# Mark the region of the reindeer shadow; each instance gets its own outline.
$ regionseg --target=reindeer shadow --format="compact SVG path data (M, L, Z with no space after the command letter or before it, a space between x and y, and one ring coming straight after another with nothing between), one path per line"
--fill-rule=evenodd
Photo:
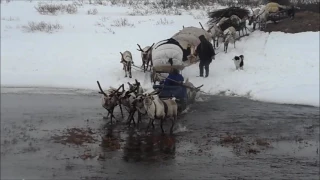
M137 133L133 131L129 131L127 139L126 137L125 144L123 150L123 155L122 157L124 161L129 162L156 162L169 160L174 159L175 155L176 145L176 140L174 136L164 135L160 133L142 134Z

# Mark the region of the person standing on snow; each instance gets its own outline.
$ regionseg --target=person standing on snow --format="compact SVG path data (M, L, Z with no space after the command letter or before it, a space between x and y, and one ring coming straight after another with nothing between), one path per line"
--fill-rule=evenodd
M199 35L199 39L201 43L198 45L195 51L195 54L193 55L197 56L198 54L200 61L199 65L200 71L200 77L203 77L203 70L205 67L205 77L208 77L209 73L209 66L212 61L215 57L215 53L214 49L212 45L204 36L205 35L201 35L200 37Z

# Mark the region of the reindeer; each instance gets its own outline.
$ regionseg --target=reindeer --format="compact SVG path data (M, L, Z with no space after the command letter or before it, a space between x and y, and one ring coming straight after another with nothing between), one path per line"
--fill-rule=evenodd
M152 50L152 46L153 48L154 43L150 46L146 46L146 47L142 49L140 45L138 44L137 44L139 48L139 49L136 50L141 51L142 65L142 66L144 70L144 72L148 69L149 65L150 62L150 70L153 65L151 52Z
M121 104L122 104L129 109L129 116L127 122L129 125L130 126L132 120L135 125L134 117L135 111L136 113L135 101L137 97L138 94L142 94L144 91L140 84L141 83L136 80L135 79L135 84L130 84L128 81L129 89L129 90L125 92L120 96L120 100ZM141 122L141 114L142 113L138 112L138 123Z
M132 78L131 67L134 63L132 57L132 55L130 51L124 51L126 52L121 53L123 52L120 52L121 56L121 61L119 62L123 64L123 69L125 72L125 77L127 77L128 72L129 74L129 78Z
M97 81L98 86L100 90L100 92L98 93L102 94L102 107L106 109L108 112L108 114L106 118L108 118L109 114L111 115L111 125L112 123L112 118L116 119L115 118L113 114L114 108L118 105L119 105L121 112L123 118L123 113L121 105L118 97L118 96L122 93L118 91L122 88L122 91L124 91L124 84L121 85L118 89L112 88L107 91L107 93L104 92L101 87L99 81Z
M156 94L146 94L143 100L144 107L150 119L149 122L146 132L148 130L151 123L154 129L154 125L153 123L155 119L160 119L160 124L162 132L163 133L164 133L163 126L163 122L165 118L171 118L172 122L172 124L170 130L170 134L174 133L173 132L173 127L175 122L177 118L178 108L178 106L174 98L169 99L165 100L161 100Z
M207 30L205 30L200 22L199 23L202 29L208 32L208 34L209 32L213 41L213 47L216 48L217 45L218 48L218 46L219 37L221 37L222 32L220 27L218 25L214 24ZM216 45L215 47L215 43Z
M241 30L243 35L249 34L247 33L246 20L249 18L246 16L241 19L236 15L232 15L231 17L230 15L230 19L233 25L236 29L238 32L239 30L239 37L241 37L240 32ZM243 33L245 32L246 34Z
M248 20L249 20L249 24L248 22L249 25L253 24L253 30L255 30L256 25L258 21L259 15L260 17L259 13L261 9L259 8L255 10L254 11L251 7L252 15L253 16L250 16ZM259 23L259 27L260 29L260 25Z
M235 48L235 44L236 38L235 40L236 33L236 29L232 26L230 27L224 31L224 49L225 53L227 53L228 45L231 39L232 41L233 39L234 44L234 48Z
M197 94L197 93L203 85L198 87L195 87L189 80L189 78L187 78L183 85L186 87L189 87L185 89L187 89L187 94L188 100L187 104L195 103L194 102L196 98Z

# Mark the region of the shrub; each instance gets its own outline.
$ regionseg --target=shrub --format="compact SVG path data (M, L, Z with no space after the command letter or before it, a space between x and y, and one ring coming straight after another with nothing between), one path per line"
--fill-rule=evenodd
M112 25L111 23L111 26L122 27L126 27L126 26L130 27L134 27L134 24L130 23L126 18L121 18L116 20L114 20Z
M9 16L11 17L2 17L1 20L8 21L17 21L21 20L17 17L13 17Z
M26 25L22 26L23 30L25 30L27 32L33 32L37 31L51 33L60 29L62 29L62 26L60 24L56 23L55 24L47 23L42 21L40 22L29 22L28 25Z
M89 9L87 12L88 15L95 15L99 12L98 11L95 7L94 9Z
M206 12L201 11L199 14L195 14L191 13L189 14L192 15L194 19L203 19L207 17L208 16L204 13Z
M171 21L173 20L169 21L165 18L162 18L156 22L156 25L165 25L172 24L175 22Z
M59 12L63 12L61 13L67 12L69 14L73 14L77 13L77 6L73 4L63 5L65 4L51 4L43 3L45 4L39 3L37 7L34 8L39 12L39 13L43 15L50 14L55 15Z

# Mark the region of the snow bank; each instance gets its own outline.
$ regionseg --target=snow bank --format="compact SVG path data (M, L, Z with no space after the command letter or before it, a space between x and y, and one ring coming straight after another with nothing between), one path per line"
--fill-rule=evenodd
M131 50L135 65L141 65L140 53L137 49L137 42L143 47L170 37L182 29L182 26L199 26L199 20L203 25L208 19L196 19L189 13L185 12L180 16L163 16L159 15L145 16L128 16L128 7L85 5L79 8L77 14L40 15L33 7L38 4L32 2L13 2L1 5L1 86L34 87L52 87L90 89L97 90L96 80L99 80L104 89L110 86L116 87L122 83L131 82L136 78L143 83L144 87L151 88L149 74L133 69L133 79L125 78L120 61L120 51ZM235 95L251 97L253 99L274 102L300 104L319 106L319 32L309 32L296 34L274 33L269 34L257 31L242 39L236 43L236 49L231 43L228 54L223 53L223 46L218 47L216 59L210 66L210 77L205 79L195 77L200 73L197 65L190 66L183 71L183 75L197 86L203 84L203 90L213 94L218 94L223 92L227 95ZM42 21L61 24L62 28L56 32L50 33L39 32L29 33L24 32L22 26L32 21L37 22ZM245 64L243 71L236 71L232 60L233 56L244 54ZM111 26L125 17L131 26L121 27ZM98 15L88 15L87 11L94 8L98 10Z

